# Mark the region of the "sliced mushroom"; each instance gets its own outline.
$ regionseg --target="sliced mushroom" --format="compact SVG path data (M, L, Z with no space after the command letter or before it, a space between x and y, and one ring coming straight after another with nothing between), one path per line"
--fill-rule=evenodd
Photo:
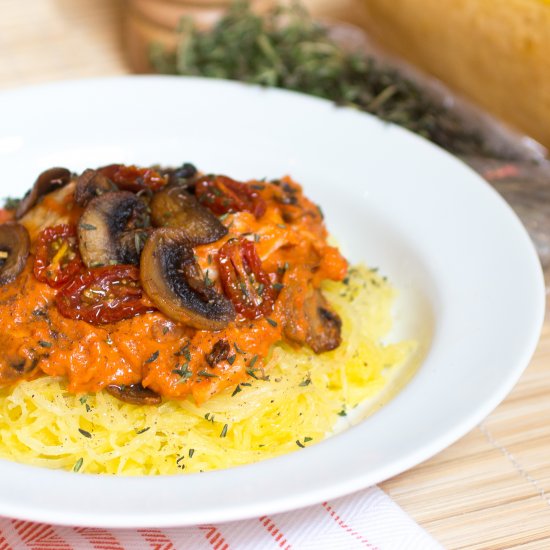
M149 221L148 209L142 200L134 194L130 192L121 191L104 194L91 200L79 220L78 227L79 249L84 262L87 267L96 267L105 265L124 264L138 264L140 251Z
M341 344L341 321L339 317L331 308L320 289L316 289L309 283L293 285L287 284L280 295L284 316L283 328L285 336L290 340L302 345L306 344L310 346L316 354L336 349Z
M309 329L306 338L306 343L312 348L315 353L321 353L335 349L341 344L341 329L342 323L340 318L331 308L320 289L315 289L311 295L306 300L304 304L305 315L309 322Z
M228 230L211 211L201 205L196 198L187 192L182 186L170 185L154 194L151 204L151 215L153 224L159 227L180 227L185 229L188 238L193 246L215 242L227 234Z
M54 190L67 184L71 178L71 174L68 169L59 167L54 167L43 172L39 175L32 188L24 197L21 201L16 211L16 219L19 219L27 213L38 201L42 196L49 193Z
M29 254L30 240L28 231L19 223L10 222L0 225L0 285L4 285L14 280L21 272L24 268Z
M19 221L28 231L32 242L36 240L40 232L48 227L63 224L69 224L73 223L73 211L66 208L67 204L71 202L74 192L76 182L72 181L65 186L55 190L48 194L48 200L39 202L26 213Z
M118 191L117 186L113 183L103 174L97 170L87 169L77 178L77 180L74 197L75 202L80 206L84 207L94 198L108 192Z
M193 164L187 162L176 168L167 168L159 170L163 175L167 175L169 178L169 183L174 184L185 185L183 186L191 185L192 179L196 176L198 172L196 168Z
M124 402L139 405L156 405L160 404L162 400L161 396L156 393L152 390L148 388L144 388L141 384L136 384L132 385L110 385L105 388L107 392L116 398Z
M142 285L149 297L161 311L171 319L200 330L221 330L235 318L235 311L231 302L214 288L211 281L205 277L195 258L191 244L187 238L185 230L179 229L157 229L149 237L142 252L140 269Z

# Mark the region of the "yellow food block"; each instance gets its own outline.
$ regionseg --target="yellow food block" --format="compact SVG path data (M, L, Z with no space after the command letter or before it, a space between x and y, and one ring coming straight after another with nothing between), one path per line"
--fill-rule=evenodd
M370 35L383 45L438 78L497 116L546 145L550 148L550 0L345 0L341 3L328 0L308 0L307 4L315 14L341 18L366 28Z

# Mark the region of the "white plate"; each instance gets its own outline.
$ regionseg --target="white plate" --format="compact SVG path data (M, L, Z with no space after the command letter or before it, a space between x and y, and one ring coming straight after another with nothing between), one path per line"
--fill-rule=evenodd
M298 94L266 90L223 81L156 77L132 77L55 84L0 94L0 195L20 195L28 188L39 171L57 164L76 170L111 162L133 162L137 164L195 162L202 170L227 173L236 177L278 177L289 172L325 210L328 226L350 258L380 267L403 295L397 312L399 334L419 337L427 354L417 374L399 395L369 419L321 443L289 455L248 466L221 471L173 477L139 478L103 477L48 470L0 461L0 514L55 523L123 527L171 526L232 520L292 509L348 493L387 479L427 459L469 431L501 401L519 377L535 349L544 314L544 286L539 262L526 232L505 202L470 169L442 150L408 132L361 113Z

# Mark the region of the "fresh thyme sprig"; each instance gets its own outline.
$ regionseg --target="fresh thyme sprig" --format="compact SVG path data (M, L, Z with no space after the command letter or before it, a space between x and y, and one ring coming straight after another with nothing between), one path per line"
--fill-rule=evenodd
M327 29L310 17L303 7L296 3L288 7L278 7L261 16L254 13L247 2L236 2L212 30L199 32L189 18L182 19L178 29L178 45L175 51L167 51L158 44L151 47L151 62L159 73L202 76L236 80L268 86L290 89L329 99L340 105L351 106L374 114L383 119L403 126L439 144L457 154L481 154L499 156L500 152L488 151L482 138L475 132L467 130L459 117L433 100L416 85L393 69L381 65L365 54L350 52L331 38Z

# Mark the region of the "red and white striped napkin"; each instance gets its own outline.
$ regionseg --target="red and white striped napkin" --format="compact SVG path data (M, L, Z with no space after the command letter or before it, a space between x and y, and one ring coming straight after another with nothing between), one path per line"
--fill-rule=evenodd
M375 550L438 550L443 548L422 529L384 493L376 486L357 493L300 510L231 523L167 529L104 529L73 527L62 527L5 518L0 518L0 550L20 549L25 550L68 550L79 549L102 550L174 550L178 549L203 550L256 550L269 549L317 550L321 549L340 550L368 549Z

